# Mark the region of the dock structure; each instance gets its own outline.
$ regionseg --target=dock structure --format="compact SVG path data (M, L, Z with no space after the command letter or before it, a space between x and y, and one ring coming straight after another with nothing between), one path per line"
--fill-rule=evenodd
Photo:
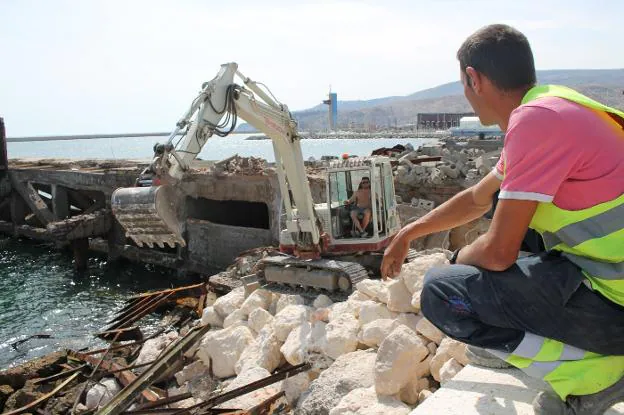
M60 246L73 248L77 268L85 268L88 249L106 254L111 261L120 258L172 268L179 271L203 274L227 267L241 252L262 246L277 245L279 238L281 201L277 176L272 168L264 166L246 171L249 166L246 160L236 156L226 160L227 168L219 168L219 163L195 161L178 188L183 196L178 202L178 216L187 245L175 248L139 247L126 237L123 229L111 214L111 195L118 187L131 187L148 162L142 160L5 159L4 169L0 162L0 233L8 235L53 242ZM323 184L312 181L313 193L320 196L324 189Z

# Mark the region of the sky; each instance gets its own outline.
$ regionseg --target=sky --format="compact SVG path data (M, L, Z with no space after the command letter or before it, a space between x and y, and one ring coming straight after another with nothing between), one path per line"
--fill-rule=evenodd
M624 68L624 56L618 45L624 37L624 0L390 0L380 1L146 0L0 0L0 112L10 137L40 135L171 131L200 89L203 82L214 78L222 63L236 61L242 74L266 84L277 98L292 110L311 108L326 98L330 85L340 100L370 99L393 95L405 95L460 78L455 54L464 39L478 28L491 23L509 23L526 34L533 48L537 69Z

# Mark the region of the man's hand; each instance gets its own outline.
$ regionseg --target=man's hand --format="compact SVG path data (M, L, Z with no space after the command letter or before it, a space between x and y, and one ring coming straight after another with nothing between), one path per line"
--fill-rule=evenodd
M408 254L409 248L409 241L403 234L399 233L393 240L384 253L384 256L381 267L381 277L385 280L398 276L401 270L403 264Z

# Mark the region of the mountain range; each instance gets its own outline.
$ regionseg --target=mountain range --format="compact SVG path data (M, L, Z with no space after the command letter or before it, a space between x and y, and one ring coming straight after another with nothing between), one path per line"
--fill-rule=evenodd
M338 100L338 122L339 128L357 127L366 129L372 126L382 127L390 127L416 123L417 113L432 112L472 112L471 107L463 95L463 88L460 81L447 83L403 96L393 96L364 100ZM624 69L572 69L570 70L545 70L537 71L538 83L566 85L607 105L622 109L624 108ZM298 120L300 131L320 131L328 128L328 107L322 103L309 109L294 112L293 116ZM238 131L242 132L249 131L247 125L241 125Z

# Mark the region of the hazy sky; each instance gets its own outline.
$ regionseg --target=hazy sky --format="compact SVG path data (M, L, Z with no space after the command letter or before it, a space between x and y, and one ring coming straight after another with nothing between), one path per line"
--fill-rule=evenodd
M170 131L204 81L213 78L222 62L237 61L243 74L268 85L276 96L293 110L309 108L325 98L330 85L341 100L362 99L405 94L459 79L455 52L466 36L485 24L502 22L514 25L528 36L533 48L538 69L592 68L624 68L624 56L619 45L624 37L624 0L434 0L336 1L136 0L114 1L0 0L0 116L5 118L9 136L156 131Z

